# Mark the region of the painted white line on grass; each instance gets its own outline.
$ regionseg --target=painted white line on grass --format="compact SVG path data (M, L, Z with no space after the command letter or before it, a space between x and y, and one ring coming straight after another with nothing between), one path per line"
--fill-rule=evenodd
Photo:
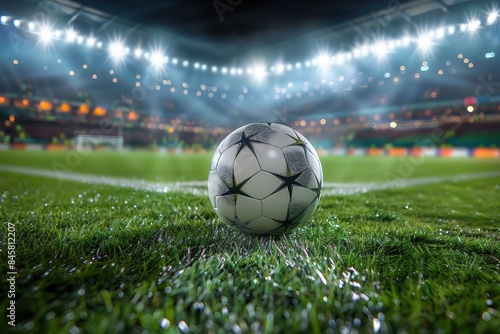
M431 177L413 178L403 178L395 180L391 182L371 183L324 183L324 188L323 195L327 196L332 195L349 195L357 193L362 193L375 190L380 190L396 188L401 188L422 185L437 183L447 181L452 181L454 182L500 176L500 171L487 172L463 174Z
M117 177L95 175L73 172L62 172L53 170L37 168L6 165L0 165L0 171L3 171L27 175L51 178L66 181L70 181L79 182L87 184L98 184L138 189L165 193L172 191L180 191L200 195L207 194L207 181L184 181L164 183L155 182L138 179L121 178Z
M0 165L0 171L50 178L67 181L81 182L87 184L98 184L144 190L165 193L173 191L188 193L196 195L207 195L207 181L184 181L163 183L144 180L95 175L72 172L70 173L38 168L25 167L6 165ZM437 183L447 181L461 181L500 176L500 171L498 172L490 172L430 177L406 179L401 179L390 182L376 183L324 183L323 188L322 196L349 195L371 191L398 188Z

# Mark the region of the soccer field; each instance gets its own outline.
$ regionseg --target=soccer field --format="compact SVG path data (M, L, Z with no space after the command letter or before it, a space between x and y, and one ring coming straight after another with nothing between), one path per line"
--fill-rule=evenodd
M205 195L181 190L192 185L186 181L206 181L211 154L158 154L147 152L22 152L0 151L0 167L11 166L29 167L33 173L13 172L11 168L0 168L0 218L2 222L1 272L9 279L8 232L15 231L15 319L17 331L43 333L120 333L193 332L230 333L261 332L268 333L297 332L312 333L335 332L459 332L493 333L500 327L500 160L460 158L322 157L325 180L329 188L366 184L387 185L385 189L367 188L351 195L325 194L309 223L289 235L278 237L256 237L235 232L220 222ZM103 183L71 181L66 176L74 173L145 182L178 183L179 189L167 192L149 191L147 187L127 187ZM5 298L13 287L5 283L1 285L1 333L9 329L9 299ZM428 180L402 187L407 180ZM50 171L52 175L38 175L40 170Z

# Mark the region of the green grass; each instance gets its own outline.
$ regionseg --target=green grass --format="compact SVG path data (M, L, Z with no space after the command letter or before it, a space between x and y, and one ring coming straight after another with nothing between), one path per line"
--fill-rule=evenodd
M78 172L157 181L203 180L207 178L211 154L158 154L146 151L126 152L96 152L88 153L72 151L66 152L52 152L36 151L32 152L16 151L0 151L0 164L34 167L49 169L62 173ZM367 157L357 156L345 157L323 156L322 160L325 182L382 182L402 178L412 178L430 176L445 176L469 173L500 171L500 159L443 158L431 157Z
M7 305L7 284L0 286L0 331L51 333L132 333L181 332L188 327L193 332L262 332L271 333L294 332L321 333L331 331L386 332L435 332L492 333L500 327L500 177L460 182L446 182L425 186L371 192L352 196L324 197L311 222L290 235L282 237L254 237L234 232L219 222L205 197L176 193L167 194L78 183L0 172L0 218L2 228L0 272L7 273L6 238L7 222L15 223L17 259L16 328L8 328L5 313ZM118 155L91 154L74 171L121 176L144 168L144 178L155 179L157 175L166 175L164 180L206 178L208 156L156 156L145 153ZM372 175L398 169L399 159L324 158L330 181L340 181L333 169L348 175L341 181L384 181L384 177ZM499 170L497 160L443 160L427 159L410 176L428 176ZM50 168L51 161L64 161L64 153L53 154L0 152L3 163Z

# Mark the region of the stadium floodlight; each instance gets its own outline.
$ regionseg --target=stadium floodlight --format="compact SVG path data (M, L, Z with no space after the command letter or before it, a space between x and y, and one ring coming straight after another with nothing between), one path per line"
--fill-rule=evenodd
M126 49L122 42L118 40L115 40L109 44L108 51L111 58L116 61L120 61L124 59L126 53Z
M141 58L142 54L143 54L143 50L139 48L136 48L134 51L134 57L137 58Z
M87 39L87 43L86 43L88 47L94 47L96 43L96 41L97 41L95 37L91 36L90 35Z
M66 42L71 43L72 43L76 40L77 36L77 33L73 28L69 28L66 32Z
M279 63L275 66L276 72L277 74L281 74L283 73L285 69L285 65L283 63Z
M2 16L0 17L0 21L2 24L6 24L8 22L9 18L8 16Z
M481 21L476 19L471 19L467 24L467 30L472 33L474 33L479 29L481 25Z
M227 74L228 70L227 67L222 67L221 72L223 74Z
M46 25L42 25L38 33L40 41L43 43L48 43L50 42L52 38L52 34L53 34L50 26Z
M231 75L235 75L236 73L236 67L235 69L234 67L230 69L230 73Z
M15 27L19 27L21 23L22 22L18 19L15 19L13 22L13 23Z
M452 35L454 34L456 29L455 26L449 26L448 29L448 35Z
M183 66L185 67L189 66L189 61L188 60L184 60L182 63Z
M200 63L196 62L195 62L193 66L195 69L199 69L200 67Z
M330 65L331 61L331 57L328 53L324 52L323 52L316 57L316 63L318 67L323 68L328 68Z
M260 82L262 82L265 78L267 76L267 72L266 67L264 64L257 64L257 65L253 67L252 73L255 80L255 81Z
M440 27L435 31L434 35L436 39L442 39L445 35L445 29L444 27Z
M291 64L287 64L286 67L286 69L289 71L293 69L291 68L293 68Z
M35 26L36 27L34 22L29 22L28 24L28 28L30 31L34 31L35 30Z
M356 59L360 57L361 55L361 48L355 48L353 51L353 57Z
M216 73L218 69L217 66L212 66L211 71L214 73Z
M172 60L172 64L175 65L179 64L178 63L178 59L177 58L173 58Z
M201 70L204 71L207 69L207 65L206 64L202 64L201 66Z
M375 55L377 59L384 59L387 55L389 51L387 45L384 41L380 41L378 42L372 46L372 51Z
M433 44L433 43L432 39L428 33L424 33L417 37L417 43L418 49L419 49L424 53L428 52L431 48Z
M237 74L240 75L244 74L243 73L243 69L242 68L238 68L237 70Z
M149 60L154 69L158 70L162 68L166 62L166 58L163 52L159 51L153 51L150 56Z
M77 39L77 44L81 45L83 43L84 39L84 37L82 36L78 36Z
M411 40L409 36L404 36L402 39L402 46L408 46L410 44Z
M493 10L487 14L487 23L488 25L492 25L496 22L499 15L498 11L497 10Z

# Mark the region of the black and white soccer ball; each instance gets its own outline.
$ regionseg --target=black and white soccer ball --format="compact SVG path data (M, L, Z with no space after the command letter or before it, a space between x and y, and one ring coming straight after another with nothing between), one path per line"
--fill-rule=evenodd
M212 157L208 181L208 193L211 202L219 218L229 226L245 233L278 235L290 233L294 229L308 221L319 203L323 180L322 166L317 153L309 141L302 135L290 127L275 123L252 123L239 128L230 134L220 143Z

